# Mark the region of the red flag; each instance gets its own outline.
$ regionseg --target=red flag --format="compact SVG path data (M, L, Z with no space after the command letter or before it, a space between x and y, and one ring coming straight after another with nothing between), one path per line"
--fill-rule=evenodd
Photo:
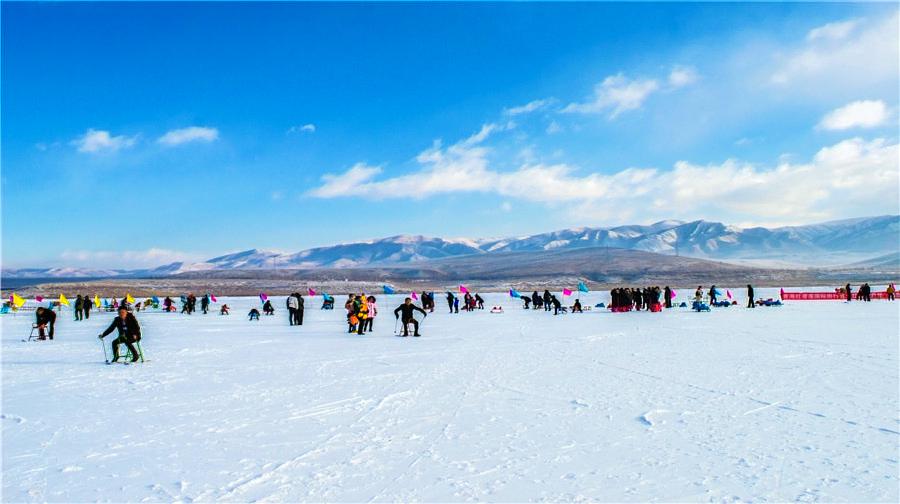
M42 302L44 298L41 296L35 296L35 300L38 302Z
M316 296L316 291L310 288L308 288L308 295L311 296Z

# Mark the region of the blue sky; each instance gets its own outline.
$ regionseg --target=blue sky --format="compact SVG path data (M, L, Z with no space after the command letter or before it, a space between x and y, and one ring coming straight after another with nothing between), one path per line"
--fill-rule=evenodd
M151 266L174 260L194 260L252 247L291 250L404 233L477 237L529 234L565 227L646 223L664 219L709 219L741 225L783 225L898 212L898 13L895 5L797 4L213 4L3 3L2 8L2 266Z

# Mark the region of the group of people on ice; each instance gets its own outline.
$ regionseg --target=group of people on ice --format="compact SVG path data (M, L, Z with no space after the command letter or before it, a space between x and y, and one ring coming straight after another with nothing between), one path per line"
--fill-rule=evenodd
M523 309L543 310L547 312L552 310L554 315L571 311L571 313L579 313L583 312L583 308L580 299L575 299L574 304L570 307L563 306L561 301L557 297L548 290L545 290L542 295L535 290L531 296L521 294L520 299L524 302Z
M615 288L610 290L610 309L615 312L632 310L639 311L644 310L656 312L660 311L663 307L672 308L673 291L667 285L663 290L658 286L649 286L642 288ZM664 300L664 304L660 302L662 297Z
M463 311L471 312L477 309L482 310L484 309L484 300L478 293L472 294L468 292L464 292L462 307ZM460 301L459 297L447 290L447 301L450 314L451 313L459 313L460 307ZM433 293L431 293L432 298L431 311L433 311Z

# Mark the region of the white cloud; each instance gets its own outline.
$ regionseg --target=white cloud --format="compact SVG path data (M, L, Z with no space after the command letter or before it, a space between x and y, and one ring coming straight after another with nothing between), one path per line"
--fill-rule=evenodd
M845 130L853 128L872 128L886 124L889 116L887 105L881 100L862 100L852 102L830 112L822 118L818 126L820 129L831 130Z
M609 112L609 118L612 119L624 112L639 109L650 95L659 90L659 83L653 79L630 79L620 73L606 78L600 83L595 86L594 95L590 100L582 103L570 103L562 112L575 113L599 114Z
M167 132L156 140L159 143L168 146L176 146L191 142L204 142L208 143L217 140L219 136L219 132L217 128L192 126L186 128L171 130Z
M174 262L191 262L201 260L200 256L196 254L159 248L151 248L146 250L130 251L102 251L68 250L62 252L60 258L69 266L115 269L151 268Z
M732 160L718 164L700 165L678 160L670 171L651 168L628 168L617 172L579 174L579 170L568 164L526 163L511 171L498 171L490 167L487 147L462 141L444 149L438 144L417 156L422 168L411 173L378 180L381 169L359 164L342 174L325 176L324 185L312 191L310 195L326 198L345 196L377 199L404 198L420 199L442 194L469 192L490 194L553 205L565 205L578 216L590 215L592 220L622 221L627 219L706 218L745 222L755 219L759 222L788 224L828 218L898 212L900 178L896 166L900 150L898 144L879 139L869 141L853 138L822 149L807 163L782 162L770 168Z
M852 19L844 21L829 23L811 30L807 34L806 41L826 40L842 40L848 37L850 34L860 23L860 19Z
M526 114L539 110L553 103L554 99L538 99L530 102L524 105L508 108L504 110L504 114L512 116Z
M811 30L806 38L806 43L800 48L775 55L777 64L769 79L773 84L783 86L790 84L802 85L804 92L812 86L837 86L845 89L850 84L867 88L878 82L896 82L900 53L897 27L900 22L900 14L896 13L876 20L852 20L833 23Z
M88 153L113 152L126 148L132 147L136 142L138 136L130 137L122 135L118 136L112 136L109 131L101 130L88 129L83 136L77 138L70 143L75 146L79 152Z
M669 86L672 88L680 88L695 83L699 78L697 71L693 67L681 66L675 66L669 74L668 79Z
M562 132L563 130L562 126L556 121L554 120L547 126L546 130L545 130L547 134L551 135Z
M315 125L316 124L308 123L303 125L297 126L293 126L288 130L287 134L300 133L315 133L317 129Z

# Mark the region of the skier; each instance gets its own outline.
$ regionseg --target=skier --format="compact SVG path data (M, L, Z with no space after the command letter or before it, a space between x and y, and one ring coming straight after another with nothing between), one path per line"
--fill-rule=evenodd
M297 298L293 293L287 297L286 304L289 316L289 325L292 326L295 324L296 317L296 313L299 308L299 304Z
M754 290L752 286L753 285L748 284L747 287L748 299L748 303L747 307L750 308L755 308L754 297Z
M54 340L54 329L56 317L56 313L50 309L42 307L38 307L35 312L36 316L35 326L38 328L39 334L38 340L48 339L45 335L45 330L49 324L49 333L48 335L50 340Z
M414 317L414 312L418 311L422 313L424 317L427 317L427 313L420 308L412 304L411 298L407 297L401 305L394 310L395 318L399 318L403 326L403 337L409 336L409 323L413 324L414 328L414 337L420 337L419 330L419 322Z
M205 294L201 299L201 310L204 315L207 314L209 308L210 300L209 294Z
M114 318L108 328L97 337L101 340L115 330L118 330L118 337L112 341L113 358L111 362L116 362L119 358L119 344L125 344L132 356L131 362L137 362L141 356L133 344L141 340L141 331L139 323L133 314L129 313L125 306L121 306L118 310L118 316Z
M92 310L93 304L92 300L85 295L83 299L83 303L84 317L85 319L89 319L91 308Z

